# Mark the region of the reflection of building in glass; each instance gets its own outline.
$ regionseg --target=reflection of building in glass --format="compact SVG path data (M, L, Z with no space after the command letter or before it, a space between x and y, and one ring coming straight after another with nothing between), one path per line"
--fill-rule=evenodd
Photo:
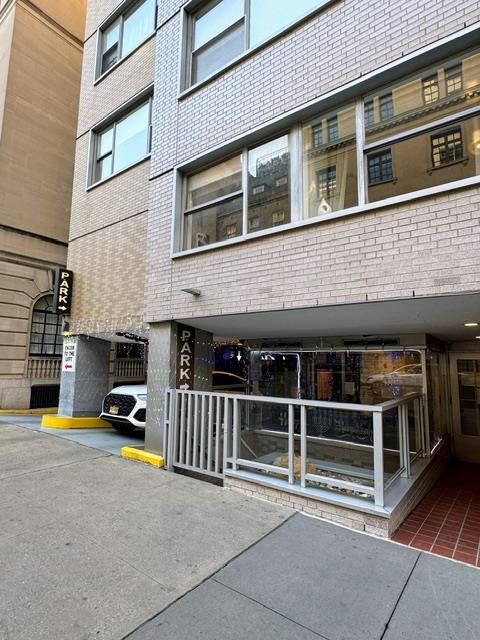
M290 222L290 192L289 185L290 163L290 154L287 148L276 152L275 157L270 155L258 158L256 164L256 176L250 175L248 190L248 208L249 230L262 229Z

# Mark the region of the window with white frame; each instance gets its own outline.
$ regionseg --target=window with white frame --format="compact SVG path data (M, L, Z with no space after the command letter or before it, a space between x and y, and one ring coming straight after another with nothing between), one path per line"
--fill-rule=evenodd
M189 62L187 85L194 84L203 80L216 71L223 67L243 52L260 44L310 12L327 4L328 0L257 0L211 0L189 16L190 23Z
M187 196L182 212L184 242L177 244L178 249L188 249L248 235L253 232L349 209L401 195L419 192L480 176L480 50L474 50L417 73L348 103L320 113L308 122L294 124L288 133L262 144L244 149L235 156L186 178Z
M139 46L143 42L154 32L155 28L156 0L140 0L128 4L125 11L99 32L99 59L97 73L97 77L101 76Z
M140 103L102 129L93 132L93 146L94 154L90 185L103 180L142 160L150 153L151 131L151 104L152 98L148 97Z

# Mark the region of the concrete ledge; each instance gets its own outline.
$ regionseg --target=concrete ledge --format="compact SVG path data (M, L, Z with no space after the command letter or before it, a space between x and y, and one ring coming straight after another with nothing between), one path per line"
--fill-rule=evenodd
M42 419L42 428L59 429L78 429L101 428L112 428L108 422L104 421L97 417L68 417L53 415L44 415Z
M8 414L15 415L35 415L56 414L57 408L53 408L37 409L28 409L24 410L16 409L0 409L0 415Z
M146 451L144 449L142 446L138 447L127 447L129 446L121 448L121 456L124 458L131 459L147 463L158 468L162 468L164 465L164 460L163 456Z

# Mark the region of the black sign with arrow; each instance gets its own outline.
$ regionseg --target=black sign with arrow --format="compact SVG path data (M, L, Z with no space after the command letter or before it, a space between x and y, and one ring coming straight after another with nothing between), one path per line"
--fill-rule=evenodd
M66 269L57 268L55 272L54 310L56 314L65 315L69 315L71 310L73 283L73 272Z

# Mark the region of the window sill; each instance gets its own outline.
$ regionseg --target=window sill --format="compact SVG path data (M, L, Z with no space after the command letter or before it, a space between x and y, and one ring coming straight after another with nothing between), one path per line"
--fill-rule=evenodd
M180 90L177 100L181 100L200 89L214 80L236 65L260 51L299 26L310 19L316 14L326 9L330 5L338 0L324 0L319 6L311 10L306 14L290 23L286 26L260 42L256 45L246 50L202 80L195 83L189 86L184 86ZM184 8L188 13L188 4Z
M306 227L320 224L324 222L348 217L417 200L456 190L473 186L480 185L480 176L473 177L425 189L354 207L310 218L255 232L213 244L182 251L172 252L171 259L178 259L243 243L284 232L297 230Z
M151 158L151 153L148 153L147 155L136 161L124 168L117 172L113 173L108 177L86 186L88 187L86 189L87 192L92 190L99 186L100 186L117 177L148 160Z
M106 71L96 78L93 83L93 86L97 86L99 84L109 75L116 69L124 62L129 58L145 44L156 35L156 30L151 33L131 51L127 55L123 57L119 60L111 67Z
M451 167L455 165L460 164L467 165L469 161L469 157L465 157L454 161L435 166L430 167L427 171L428 174L432 174L435 171Z

